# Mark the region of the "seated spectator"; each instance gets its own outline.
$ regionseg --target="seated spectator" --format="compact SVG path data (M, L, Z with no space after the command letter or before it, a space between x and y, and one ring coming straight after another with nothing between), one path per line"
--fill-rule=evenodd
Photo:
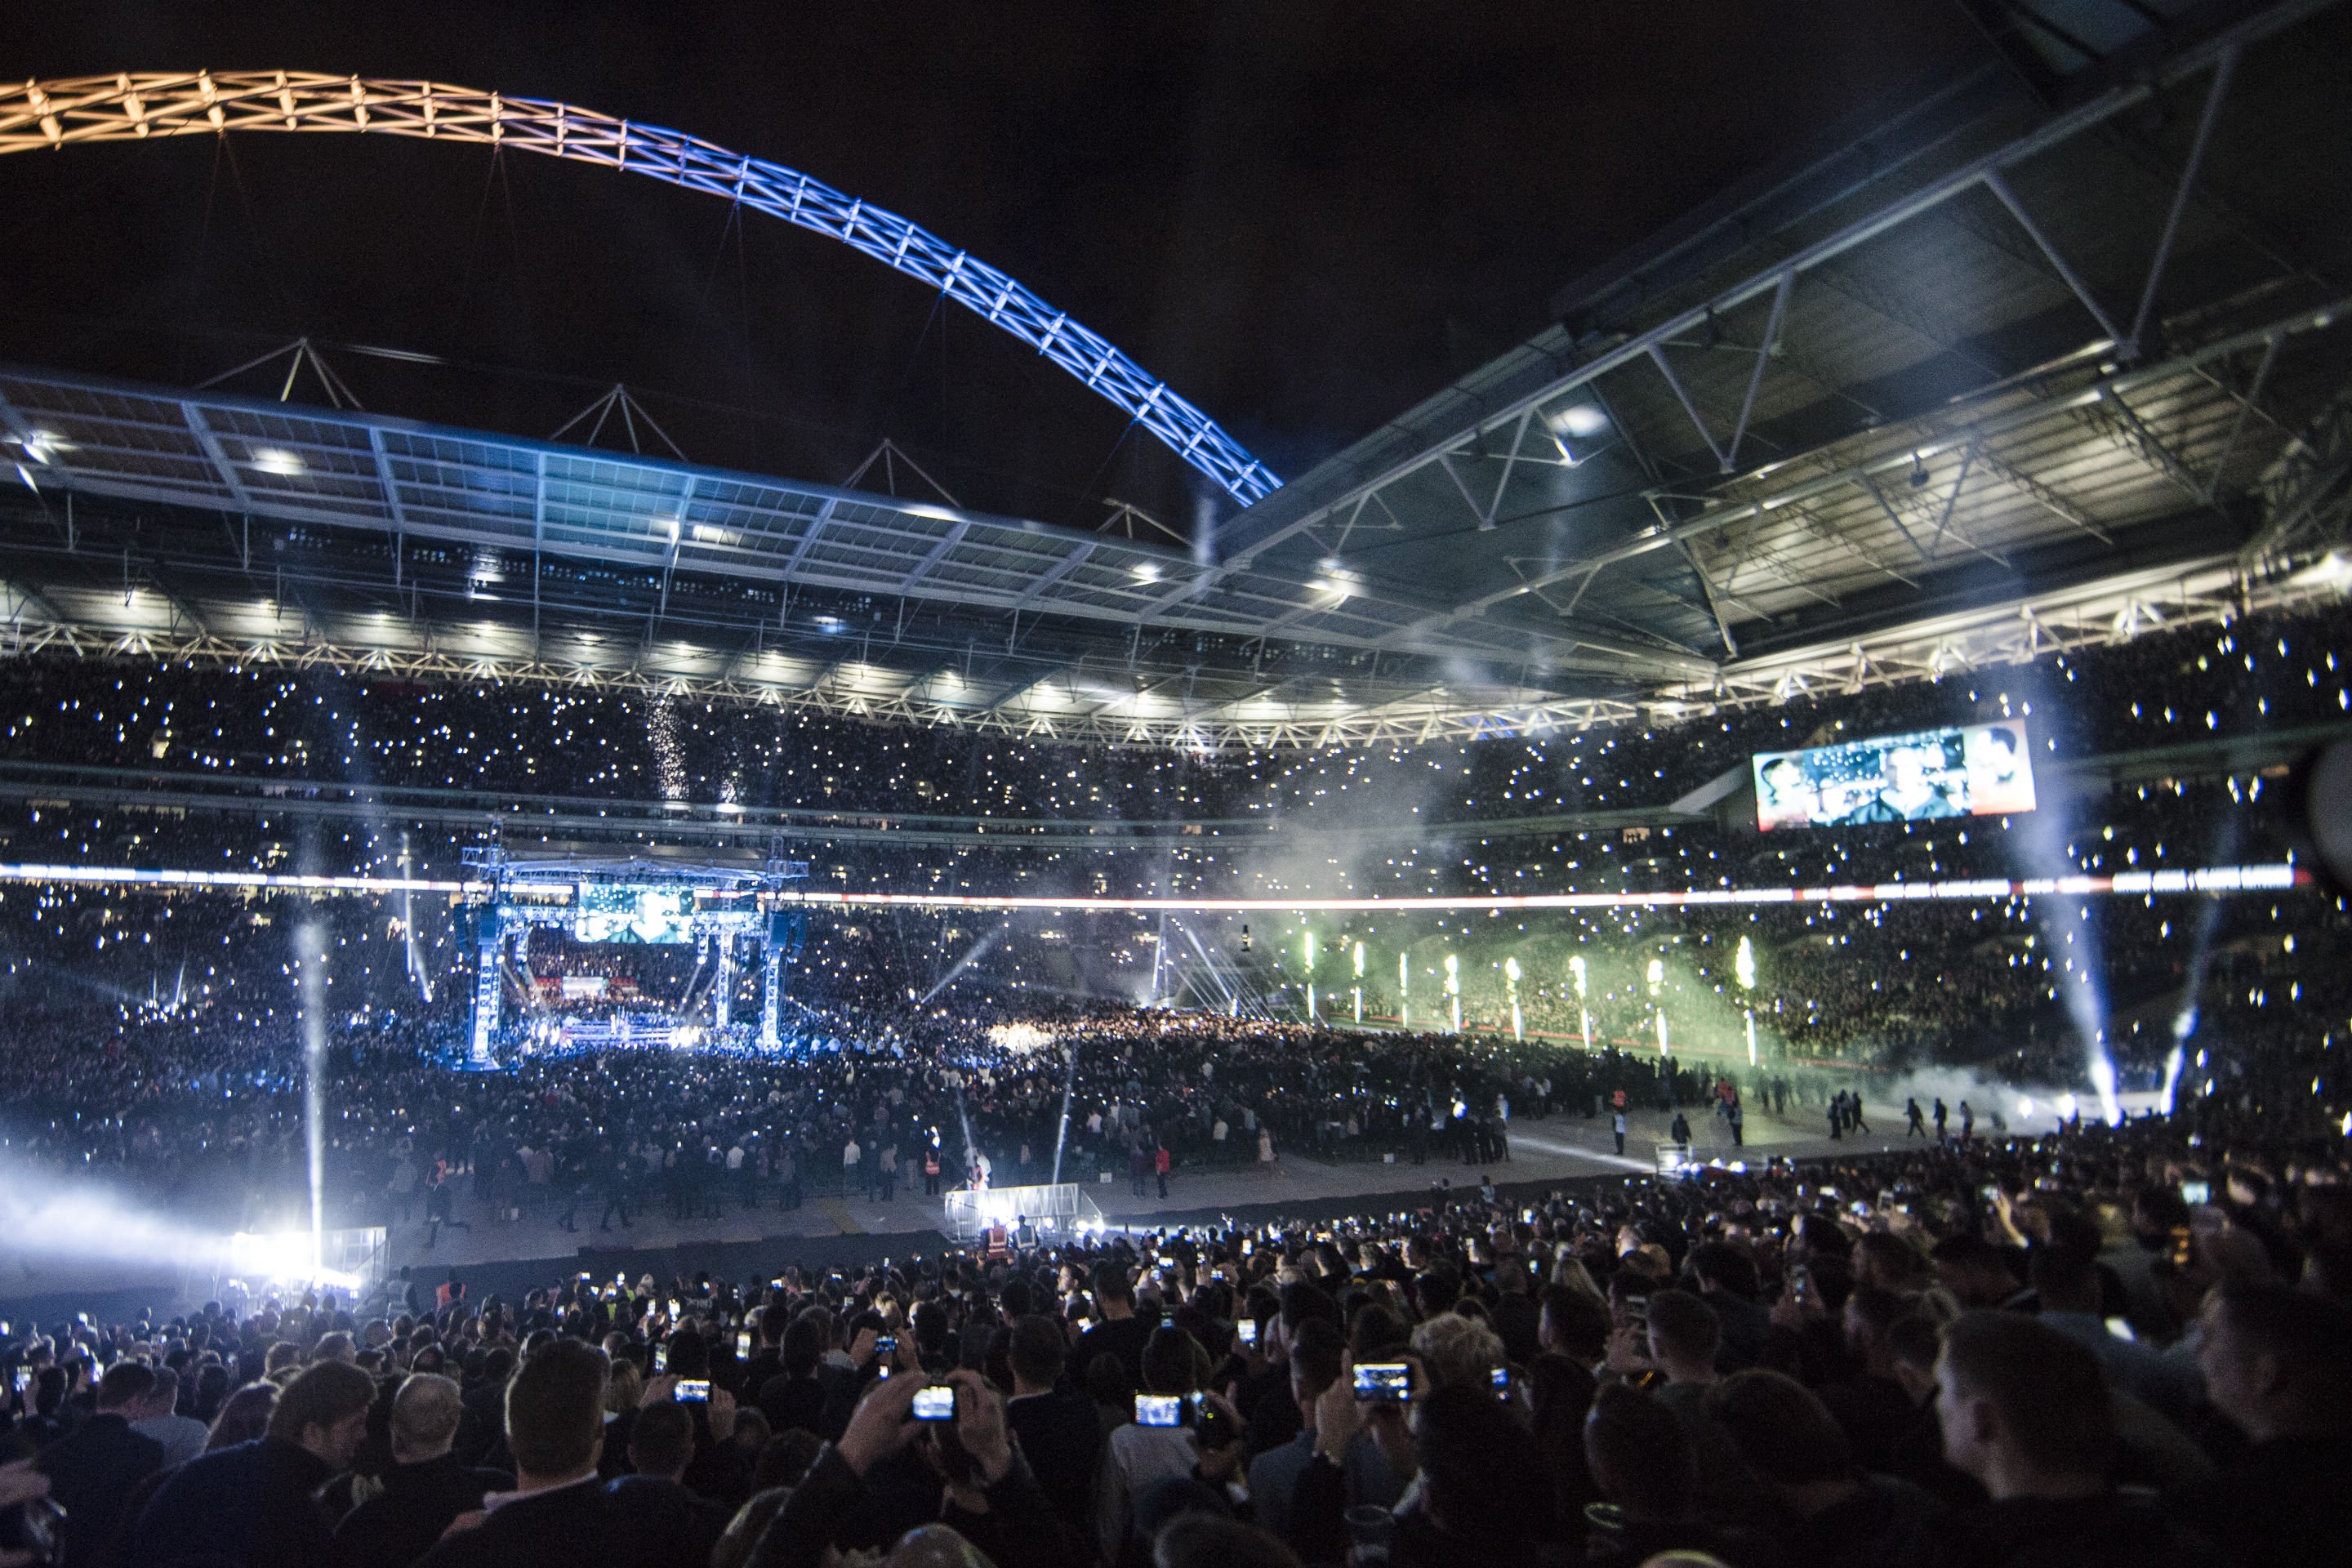
M1752 1370L1733 1374L1707 1392L1707 1407L1781 1516L1771 1534L1791 1562L1811 1568L1842 1568L1931 1561L1941 1546L1948 1510L1928 1493L1907 1482L1881 1475L1864 1475L1855 1468L1846 1436L1820 1399L1793 1380L1777 1372Z
M2189 1500L2187 1513L2250 1568L2306 1563L2352 1541L2352 1312L2342 1301L2274 1286L2227 1285L2211 1294L2203 1309L2198 1358L2213 1407L2244 1436L2251 1446L2214 1485Z
M457 1517L479 1507L486 1493L509 1488L511 1479L497 1471L467 1468L452 1450L465 1414L460 1390L453 1381L432 1373L413 1373L402 1382L392 1402L389 1436L392 1464L382 1477L382 1491L357 1505L336 1527L335 1537L352 1568L405 1568L430 1549Z
M149 1502L131 1530L128 1558L142 1568L233 1564L240 1568L314 1568L340 1558L328 1521L313 1505L312 1495L346 1467L364 1438L376 1386L365 1372L339 1362L322 1362L288 1378L269 1410L266 1433L258 1438L214 1450L181 1467ZM215 1437L239 1402L234 1397L216 1426Z
M1938 1410L1948 1458L1983 1485L1993 1501L1969 1521L1961 1561L1988 1567L2065 1563L2093 1568L2189 1568L2222 1561L2211 1543L2171 1522L2151 1504L2123 1499L2105 1479L2116 1447L2114 1415L2101 1366L2094 1352L2068 1336L2024 1316L1972 1311L1948 1328L1938 1366Z

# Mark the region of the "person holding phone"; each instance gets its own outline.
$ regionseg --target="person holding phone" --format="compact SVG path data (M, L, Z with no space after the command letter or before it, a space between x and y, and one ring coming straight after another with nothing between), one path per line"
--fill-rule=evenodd
M1345 1343L1337 1327L1320 1317L1301 1321L1290 1345L1288 1365L1289 1394L1300 1415L1301 1429L1296 1438L1258 1454L1249 1464L1250 1492L1256 1521L1286 1540L1291 1530L1291 1500L1297 1480L1318 1450L1318 1409L1325 1394L1340 1380L1347 1359ZM1370 1431L1360 1429L1339 1451L1349 1506L1391 1507L1403 1489Z
M1055 1515L1006 1428L1004 1400L978 1373L961 1368L936 1380L912 1374L871 1384L838 1441L826 1445L752 1546L746 1568L814 1568L830 1550L846 1546L874 1468L911 1449L942 1477L937 1522L916 1531L915 1538L943 1529L951 1531L1002 1568L1057 1568L1087 1556L1083 1541ZM943 1390L952 1394L951 1420L918 1420L917 1401L931 1405Z
M1203 1461L1202 1445L1192 1425L1155 1426L1135 1421L1113 1431L1098 1479L1096 1515L1097 1542L1106 1560L1118 1561L1132 1529L1136 1499L1160 1481L1192 1476ZM1192 1340L1184 1331L1170 1326L1152 1330L1142 1351L1141 1397L1157 1396L1187 1399L1198 1391L1199 1366ZM1238 1448L1217 1457L1228 1478L1238 1462Z

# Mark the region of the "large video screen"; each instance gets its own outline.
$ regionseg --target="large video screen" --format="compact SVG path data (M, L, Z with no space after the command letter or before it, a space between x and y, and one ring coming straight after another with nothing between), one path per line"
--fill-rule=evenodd
M1875 738L1800 751L1758 753L1752 758L1759 829L1913 821L2028 812L2036 806L2026 728L2021 721L2007 721Z
M584 943L622 942L681 943L692 941L693 894L686 889L588 884L581 888L572 920L573 940Z

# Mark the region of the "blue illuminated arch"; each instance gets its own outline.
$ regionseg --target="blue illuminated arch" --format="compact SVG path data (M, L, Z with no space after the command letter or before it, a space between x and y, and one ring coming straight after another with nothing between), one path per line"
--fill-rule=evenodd
M851 197L800 172L671 131L620 120L550 100L515 98L434 83L279 71L109 76L34 81L0 93L0 153L62 147L70 143L242 132L371 133L488 144L609 167L719 195L840 241L943 293L1047 357L1136 419L1177 455L1247 506L1279 486L1280 480L1198 408L1171 391L1104 339L1055 310L1012 278L895 214Z

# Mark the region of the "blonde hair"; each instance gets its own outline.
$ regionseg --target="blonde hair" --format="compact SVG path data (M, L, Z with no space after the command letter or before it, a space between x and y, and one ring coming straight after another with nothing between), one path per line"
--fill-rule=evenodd
M1420 1360L1432 1391L1454 1386L1482 1385L1495 1369L1506 1363L1506 1352L1498 1336L1486 1322L1444 1311L1418 1326L1412 1334L1411 1347Z
M605 1392L604 1407L610 1414L624 1415L637 1408L642 1399L644 1381L641 1370L634 1361L616 1360L612 1363Z

